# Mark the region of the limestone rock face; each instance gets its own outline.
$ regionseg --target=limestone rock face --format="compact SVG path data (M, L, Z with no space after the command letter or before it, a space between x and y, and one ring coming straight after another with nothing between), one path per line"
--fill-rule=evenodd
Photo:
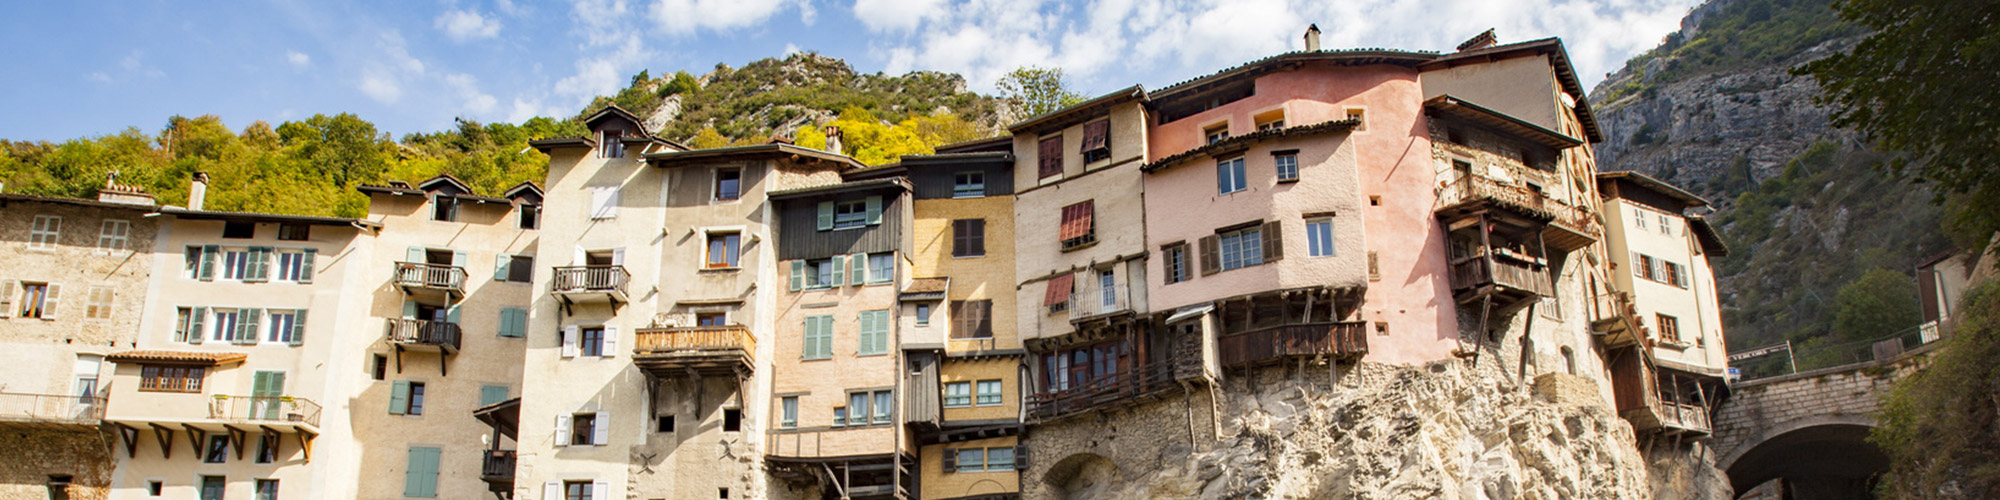
M1067 433L1057 425L1030 437L1039 460L1050 461L1023 474L1024 498L1293 499L1344 498L1540 499L1641 498L1730 498L1726 480L1680 445L1650 462L1635 445L1630 426L1607 407L1592 380L1568 375L1544 374L1536 381L1518 381L1495 366L1475 367L1464 361L1447 361L1414 368L1363 363L1334 377L1326 365L1269 369L1247 376L1235 373L1211 393L1167 400L1075 424L1101 426L1096 433ZM1186 424L1145 436L1119 435L1119 430L1147 420ZM1072 442L1089 435L1089 443Z

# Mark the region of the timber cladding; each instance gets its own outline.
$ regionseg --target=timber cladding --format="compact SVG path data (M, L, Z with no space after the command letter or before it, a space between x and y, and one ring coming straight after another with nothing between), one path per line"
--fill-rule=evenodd
M907 198L901 195L901 191L884 189L804 197L774 201L779 221L777 240L778 260L827 258L836 255L897 252L902 249ZM828 226L835 216L824 212L831 210L838 211L843 206L877 207L878 212L865 215L866 221L857 227L843 228L838 225Z

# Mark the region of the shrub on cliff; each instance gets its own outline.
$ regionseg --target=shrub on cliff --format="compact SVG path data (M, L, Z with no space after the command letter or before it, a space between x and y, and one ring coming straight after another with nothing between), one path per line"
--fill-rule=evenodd
M1988 282L1962 299L1956 332L1932 358L1932 364L1897 382L1883 402L1879 425L1870 438L1888 454L1892 468L1879 485L1879 496L1891 498L1996 498L2000 493L2000 399L2000 347L2000 285Z

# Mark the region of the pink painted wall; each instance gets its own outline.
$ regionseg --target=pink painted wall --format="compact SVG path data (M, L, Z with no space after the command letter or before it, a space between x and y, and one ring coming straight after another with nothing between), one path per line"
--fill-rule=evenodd
M1345 118L1348 107L1365 110L1366 129L1349 134L1358 178L1366 249L1377 254L1381 279L1371 281L1361 313L1363 320L1387 322L1388 335L1371 335L1369 361L1410 364L1448 358L1457 346L1456 310L1449 291L1444 232L1432 214L1435 199L1428 127L1422 114L1422 89L1415 69L1389 65L1346 67L1315 64L1297 70L1258 76L1254 96L1172 122L1149 125L1149 161L1191 149L1203 142L1203 127L1226 120L1233 136L1255 131L1254 115L1284 108L1288 126L1306 125ZM1380 206L1368 206L1369 196L1380 196ZM1164 210L1174 210L1168 200L1159 200ZM1149 184L1147 205L1156 204ZM1287 260L1294 255L1288 240Z

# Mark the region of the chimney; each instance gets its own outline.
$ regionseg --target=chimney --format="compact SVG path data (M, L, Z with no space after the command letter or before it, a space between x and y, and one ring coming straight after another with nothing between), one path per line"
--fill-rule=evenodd
M206 172L193 172L188 200L188 209L193 210L202 210L209 179Z
M1497 44L1497 38L1494 29L1489 29L1484 32L1460 44L1455 48L1460 52L1493 46Z
M1305 51L1310 52L1319 51L1321 46L1320 41L1321 32L1314 23L1310 25L1304 36L1305 47Z
M827 126L824 130L826 138L826 151L837 154L844 154L842 143L842 132L837 126Z

